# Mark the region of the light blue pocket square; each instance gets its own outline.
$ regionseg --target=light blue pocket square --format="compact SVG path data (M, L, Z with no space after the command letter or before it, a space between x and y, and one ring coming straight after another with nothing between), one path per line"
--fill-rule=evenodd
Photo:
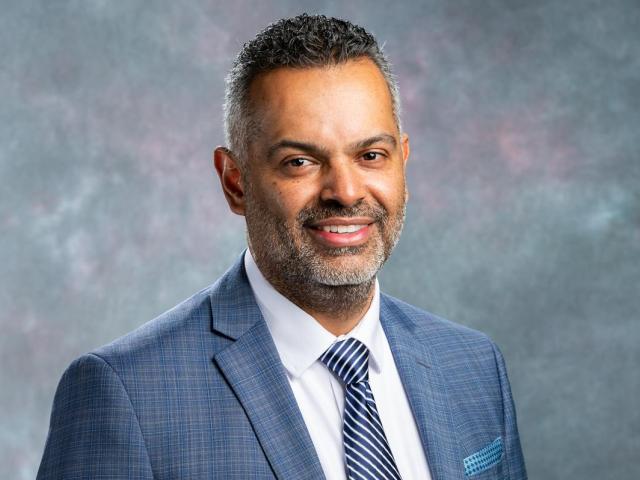
M475 453L463 459L466 476L473 476L486 470L500 462L503 454L503 446L502 437L498 437L491 443Z

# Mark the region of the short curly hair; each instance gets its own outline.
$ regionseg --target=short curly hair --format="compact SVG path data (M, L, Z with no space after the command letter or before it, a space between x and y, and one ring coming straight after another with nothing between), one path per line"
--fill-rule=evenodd
M363 28L344 20L318 15L303 14L295 17L282 19L268 26L242 47L226 79L224 114L225 139L229 148L235 152L241 165L246 157L247 140L252 129L256 127L252 118L248 95L251 84L257 75L282 67L307 68L338 64L361 58L369 58L379 68L385 79L391 95L394 120L400 130L400 102L398 85L388 60L374 37Z

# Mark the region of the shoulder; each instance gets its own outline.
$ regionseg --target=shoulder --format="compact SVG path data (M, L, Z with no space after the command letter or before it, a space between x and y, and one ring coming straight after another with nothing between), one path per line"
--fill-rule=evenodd
M395 313L405 317L415 324L418 330L427 334L432 337L455 340L474 343L484 344L488 343L493 344L493 342L488 335L482 332L441 317L389 295L385 294L381 294L381 298L383 305L391 310Z
M247 310L242 306L248 303L247 297L252 294L244 276L242 256L216 282L204 288L165 312L128 333L107 344L93 350L73 363L72 369L82 365L94 364L98 360L120 377L125 384L133 378L137 382L145 382L154 379L162 378L168 381L172 378L182 378L185 371L201 374L207 370L213 357L229 340L222 335L213 335L215 318L229 318L231 323L237 323L246 316L241 313Z
M426 311L389 296L384 296L386 314L395 317L396 332L401 331L404 338L401 342L412 349L412 354L421 359L423 364L429 365L447 387L448 394L457 406L459 412L468 407L471 411L476 408L495 412L496 422L501 418L503 394L508 391L508 383L503 359L498 348L491 338L484 333L442 318ZM485 398L486 402L480 406L480 398Z
M496 358L499 354L499 350L494 342L487 334L441 317L391 296L382 293L381 298L381 306L399 321L409 324L412 333L420 343L426 347L432 355L436 355L441 364L468 362L470 358L486 365L495 365Z
M135 364L139 367L146 364L151 368L165 364L168 358L178 359L185 354L187 350L194 351L200 343L204 333L211 331L211 294L215 288L215 284L205 288L153 319L145 323L134 330L104 345L89 352L88 356L100 359L116 371L122 371L128 366Z
M211 292L214 286L209 286L164 313L127 334L87 353L74 360L65 371L59 383L55 398L55 411L86 410L93 405L107 405L125 412L142 408L150 398L167 398L167 391L179 396L179 391L187 391L197 388L197 380L205 378L210 370L212 359L215 352L215 337L211 333Z

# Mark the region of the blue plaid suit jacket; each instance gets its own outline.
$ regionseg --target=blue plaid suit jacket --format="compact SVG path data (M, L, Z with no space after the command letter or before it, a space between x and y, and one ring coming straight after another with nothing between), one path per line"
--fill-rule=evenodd
M256 303L241 258L218 282L129 334L74 361L64 373L55 394L48 436L37 479L252 479L256 478L309 479L325 478L272 339ZM485 335L441 319L384 294L381 298L381 319L413 412L434 480L463 479L504 479L517 480L526 478L508 379L501 353Z

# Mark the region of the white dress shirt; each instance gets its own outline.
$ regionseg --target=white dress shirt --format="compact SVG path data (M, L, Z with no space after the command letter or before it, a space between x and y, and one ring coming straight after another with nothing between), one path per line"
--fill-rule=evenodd
M348 334L337 337L325 329L311 316L278 292L264 277L248 249L245 254L245 267L249 281L287 373L290 384L326 477L330 480L346 478L346 472L342 432L342 418L344 407L344 387L318 358L336 341L354 336L369 348L369 381L388 442L403 480L431 480L425 454L420 439L416 423L403 387L385 334L379 320L380 293L377 278L375 284L375 293L370 307L356 327Z

